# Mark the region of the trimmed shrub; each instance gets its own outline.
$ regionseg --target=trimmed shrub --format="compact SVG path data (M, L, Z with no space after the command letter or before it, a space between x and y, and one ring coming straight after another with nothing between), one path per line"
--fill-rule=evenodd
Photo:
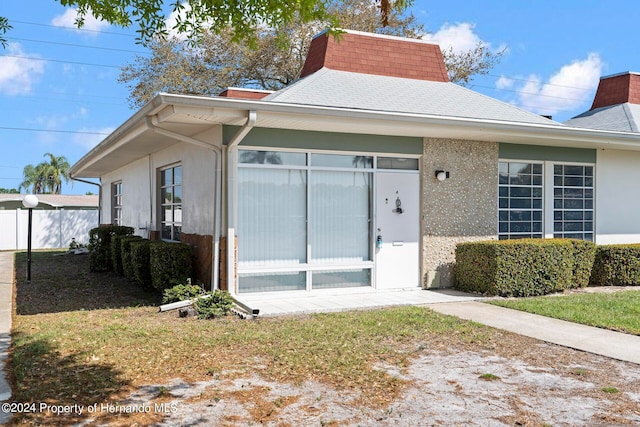
M130 247L131 265L134 281L139 285L146 289L151 288L150 250L151 241L147 239L138 239L132 241L129 243Z
M192 247L182 243L152 242L150 248L151 282L153 288L161 291L179 284L184 283L192 276Z
M595 243L588 241L572 239L568 240L573 246L574 265L573 272L573 278L571 287L575 288L588 286L596 255L597 247Z
M111 259L113 271L120 275L124 275L123 268L121 253L121 239L130 236L114 235L111 238Z
M519 297L543 295L563 290L572 286L575 263L573 244L567 239L521 239L514 240L474 242L458 244L456 249L455 288L463 291L508 297Z
M624 245L608 245L598 246L593 269L591 277L590 286L609 286L640 285L640 244L630 244Z
M193 304L197 312L198 318L203 319L208 319L225 316L230 312L234 304L233 298L225 291L216 290L207 294L206 297L196 299Z
M205 290L201 286L188 284L180 284L164 290L163 295L162 303L165 304L181 301L191 300L195 298L204 294Z
M134 231L133 227L108 225L109 226L101 226L91 229L89 233L89 243L88 247L90 252L89 257L89 267L91 272L100 272L113 270L111 242L113 236L128 236L133 235Z
M132 262L131 251L131 242L136 241L143 238L140 236L122 236L120 239L120 252L122 265L123 275L129 279L134 280L133 266Z

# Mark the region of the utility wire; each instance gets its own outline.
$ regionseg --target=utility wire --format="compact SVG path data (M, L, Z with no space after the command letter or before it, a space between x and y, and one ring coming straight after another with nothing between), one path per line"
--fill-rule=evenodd
M111 68L115 68L119 69L122 67L120 66L101 64L87 63L61 60L51 59L32 57L17 55L11 55L3 54L2 57L7 57L23 59L42 61L49 62L64 63L78 65L93 66Z
M11 24L16 23L28 25L41 26L46 27L67 29L76 31L87 32L112 35L123 36L132 38L136 38L138 36L131 34L117 32L113 32L98 30L92 30L85 28L78 28L74 26L72 27L47 24L38 23L23 21L14 20L10 20L9 23Z
M30 128L10 127L0 126L0 130L26 131L41 132L63 133L72 134L100 135L104 135L105 136L110 134L108 133L101 132L83 131L74 131L62 130L46 129Z
M518 90L513 89L497 88L488 86L478 85L474 85L474 87L484 88L496 91L514 92L515 93L535 96L560 99L574 101L583 101L583 99L571 98L561 96L547 95L536 93L529 92L525 92Z
M119 52L132 53L143 55L149 55L149 52L136 51L132 50L112 48L96 46L92 46L76 44L68 43L56 42L40 40L10 37L5 37L6 40L10 40L26 42L42 43L47 44L75 47L91 49L95 49L111 51Z
M520 81L530 83L540 83L541 85L550 86L561 87L575 89L579 90L590 91L595 90L592 88L585 88L566 85L555 84L549 83L543 83L536 80L527 79L511 77L502 75L501 76L490 74L486 75L489 76L498 78L502 78L516 81Z

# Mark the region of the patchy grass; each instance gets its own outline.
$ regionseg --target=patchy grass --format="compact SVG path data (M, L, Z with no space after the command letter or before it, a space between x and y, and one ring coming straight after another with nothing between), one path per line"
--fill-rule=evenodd
M499 332L479 325L438 314L422 307L407 307L382 310L348 312L297 317L269 318L247 321L231 317L210 321L178 318L175 312L157 313L159 296L145 292L121 277L108 273L89 273L87 256L56 256L50 253L34 253L31 284L25 284L23 266L24 254L17 254L16 312L10 361L15 402L45 402L58 405L77 404L86 406L104 402L116 402L136 386L162 383L176 377L189 381L201 381L211 377L228 378L255 373L268 380L297 384L313 380L338 388L361 392L363 406L380 407L393 401L405 387L406 382L375 367L381 362L404 368L424 347L453 349L457 347L493 345ZM16 422L41 422L44 414L23 414L16 417ZM78 422L82 417L66 417L65 422Z
M500 377L494 374L490 373L487 373L480 375L479 378L480 379L487 381L496 381L501 379Z
M488 303L573 322L612 330L636 335L640 335L640 290L631 290L608 293L578 293L521 299L493 300Z

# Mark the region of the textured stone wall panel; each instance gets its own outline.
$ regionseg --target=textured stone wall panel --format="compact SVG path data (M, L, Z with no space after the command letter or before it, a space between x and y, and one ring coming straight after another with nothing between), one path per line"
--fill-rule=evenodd
M422 265L425 278L430 270L440 273L440 287L449 287L453 285L453 267L455 260L455 247L457 243L497 238L498 172L498 143L489 142L425 138L424 145L422 189ZM450 172L450 178L442 182L435 178L435 170L444 170Z

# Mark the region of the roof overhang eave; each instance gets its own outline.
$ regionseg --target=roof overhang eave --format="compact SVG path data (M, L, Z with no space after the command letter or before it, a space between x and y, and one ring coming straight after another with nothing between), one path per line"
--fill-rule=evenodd
M97 177L95 173L88 172L93 164L116 150L126 150L127 144L143 133L150 130L147 118L156 116L161 123L194 123L194 126L241 125L246 121L246 111L253 110L258 112L256 127L263 127L320 131L332 130L336 132L407 136L427 138L443 138L582 148L607 148L639 151L640 147L640 134L586 129L559 125L552 122L548 125L505 121L354 109L213 97L160 94L136 113L115 131L72 166L71 175L78 177Z

